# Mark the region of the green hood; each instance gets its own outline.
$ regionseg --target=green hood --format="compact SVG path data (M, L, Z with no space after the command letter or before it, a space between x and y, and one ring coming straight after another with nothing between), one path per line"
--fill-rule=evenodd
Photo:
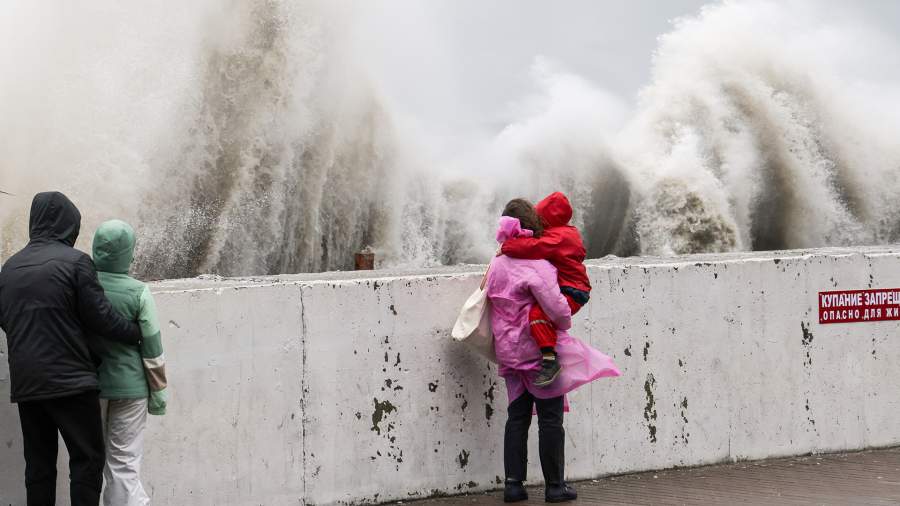
M130 225L120 220L110 220L100 225L94 235L93 242L93 260L98 271L125 274L129 271L133 258L135 239L134 231Z

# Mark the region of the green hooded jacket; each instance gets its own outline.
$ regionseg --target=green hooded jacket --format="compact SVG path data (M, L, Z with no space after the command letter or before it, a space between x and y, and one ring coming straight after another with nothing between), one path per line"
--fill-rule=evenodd
M99 337L95 349L101 360L99 369L100 397L108 399L130 399L149 398L149 414L160 415L165 413L167 401L165 363L160 331L154 300L147 285L129 276L128 272L132 263L136 236L131 226L121 220L112 220L101 224L95 233L93 241L93 257L100 283L113 306L125 317L140 324L143 339L140 346L131 346Z

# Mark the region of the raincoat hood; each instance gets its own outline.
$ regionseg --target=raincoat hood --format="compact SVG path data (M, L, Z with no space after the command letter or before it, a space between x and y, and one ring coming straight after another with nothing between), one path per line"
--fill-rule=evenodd
M555 227L568 225L573 215L573 211L570 203L567 197L561 192L555 192L548 196L536 205L536 211L543 221L546 227Z
M30 240L39 240L60 241L70 246L74 246L80 231L81 215L76 206L63 194L59 192L43 192L35 195L31 206L29 224L29 234Z
M522 228L519 219L507 216L502 216L499 221L499 227L496 234L496 238L497 242L502 243L509 239L520 237L533 237L533 231Z
M95 233L93 240L93 260L98 271L113 273L127 274L132 263L135 243L135 235L131 226L122 220L112 220L102 223Z

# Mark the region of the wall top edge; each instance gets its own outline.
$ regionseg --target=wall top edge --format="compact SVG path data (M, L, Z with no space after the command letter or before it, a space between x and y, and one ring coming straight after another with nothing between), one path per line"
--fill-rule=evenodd
M211 291L227 289L258 288L282 285L305 285L385 282L402 278L415 279L466 277L483 273L486 265L466 264L417 269L385 269L370 271L347 271L238 277L224 277L212 275L204 275L194 278L153 281L151 285L153 293ZM869 257L900 256L900 246L886 246L834 248L685 255L666 257L616 257L612 255L598 259L592 259L585 262L589 267L604 269L643 268L647 269L678 267L688 265L711 265L821 257L843 257L857 255Z

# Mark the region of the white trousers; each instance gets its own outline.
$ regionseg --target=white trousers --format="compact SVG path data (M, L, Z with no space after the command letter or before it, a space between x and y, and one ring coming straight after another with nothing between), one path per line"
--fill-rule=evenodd
M147 420L148 406L148 399L111 399L102 401L106 442L106 464L104 470L105 489L103 495L104 506L144 506L149 504L149 499L140 480L140 469L143 452L143 435Z

